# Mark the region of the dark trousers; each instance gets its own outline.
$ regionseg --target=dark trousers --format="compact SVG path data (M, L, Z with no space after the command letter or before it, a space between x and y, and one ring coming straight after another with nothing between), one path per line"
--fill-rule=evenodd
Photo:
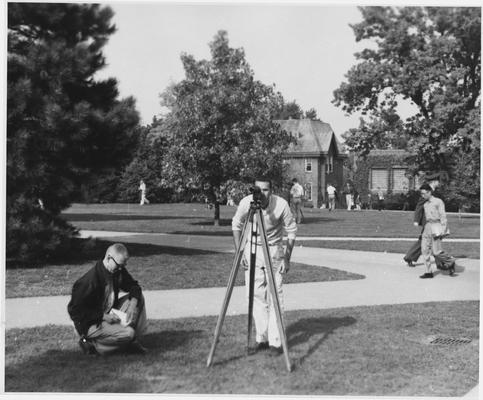
M421 255L421 236L419 236L418 240L411 246L404 257L405 262L416 262Z

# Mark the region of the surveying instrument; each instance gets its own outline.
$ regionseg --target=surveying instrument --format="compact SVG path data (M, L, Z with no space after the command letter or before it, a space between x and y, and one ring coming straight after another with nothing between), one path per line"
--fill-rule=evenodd
M288 352L288 347L282 315L278 294L276 288L271 258L266 233L265 225L261 207L262 199L262 195L260 187L255 186L252 190L253 196L248 215L245 221L234 259L232 269L230 274L226 292L215 330L214 338L207 362L209 368L212 364L213 358L219 338L239 268L247 241L250 237L249 289L248 306L247 355L250 350L250 340L252 328L252 323L254 292L254 283L256 262L257 242L257 238L260 237L268 279L268 287L272 302L274 306L278 330L281 340L287 370L291 373L292 367Z

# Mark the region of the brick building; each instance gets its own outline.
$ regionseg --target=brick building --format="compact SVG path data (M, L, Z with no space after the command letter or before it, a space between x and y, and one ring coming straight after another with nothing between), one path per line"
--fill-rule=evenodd
M276 120L282 129L296 138L297 143L289 148L284 156L285 162L289 164L289 177L296 177L305 190L306 196L305 205L318 207L326 201L326 187L329 182L341 193L343 186L343 164L347 157L342 151L341 146L330 125L325 122L307 119Z
M408 165L406 159L411 155L406 150L389 149L387 150L373 150L364 158L360 158L351 155L354 173L354 182L359 186L358 188L362 193L367 192L376 192L379 186L385 193L404 193L410 190L417 189L421 183L419 178L411 176L408 172Z

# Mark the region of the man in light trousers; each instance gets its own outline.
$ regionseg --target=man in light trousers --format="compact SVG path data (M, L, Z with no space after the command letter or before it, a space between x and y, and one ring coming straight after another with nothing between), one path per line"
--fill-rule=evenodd
M449 234L444 202L440 199L433 196L433 188L428 184L423 184L420 189L423 199L426 200L424 204L424 212L426 220L422 234L421 245L421 249L427 272L420 276L421 279L433 278L433 273L431 267L431 259L430 261L431 252L436 257L443 255L445 260L451 257L443 252L442 245L442 238ZM449 274L453 275L455 270L454 261L449 268Z
M330 212L331 211L335 209L336 191L335 187L331 186L333 185L329 183L327 187L328 201L329 207L328 207Z
M270 180L260 179L255 181L255 185L261 189L261 204L269 250L272 262L275 282L281 308L283 311L283 292L282 288L283 276L289 271L291 255L295 241L297 226L287 201L280 197L272 194L272 188ZM274 305L268 289L268 281L269 277L266 268L260 236L257 236L256 264L255 269L253 314L256 331L257 351L269 349L272 355L282 354L281 340L278 330ZM242 230L250 209L250 205L253 199L253 194L242 199L232 220L232 230L236 248L239 243ZM248 295L249 281L250 243L248 239L244 251L245 281ZM283 238L284 230L288 236L287 245L283 247Z
M303 198L305 193L303 187L298 182L297 178L293 178L292 183L293 183L292 187L290 191L291 202L292 212L294 215L297 224L303 223L304 216L303 218L302 208Z

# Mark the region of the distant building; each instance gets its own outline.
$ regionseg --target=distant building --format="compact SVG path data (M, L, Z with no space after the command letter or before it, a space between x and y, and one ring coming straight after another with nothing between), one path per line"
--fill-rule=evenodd
M296 145L291 145L284 155L284 160L289 166L289 174L291 178L296 177L305 190L305 205L311 205L317 207L326 202L326 186L330 182L340 194L343 189L343 164L348 155L342 153L342 147L329 124L321 121L306 119L291 119L289 120L275 120L281 128L297 139Z
M406 160L411 154L404 150L389 149L385 150L373 150L365 157L358 157L351 154L352 163L354 172L354 182L360 187L356 188L362 193L365 194L378 191L379 186L385 193L404 193L410 190L417 189L421 183L418 176L413 177L408 172L408 165Z

